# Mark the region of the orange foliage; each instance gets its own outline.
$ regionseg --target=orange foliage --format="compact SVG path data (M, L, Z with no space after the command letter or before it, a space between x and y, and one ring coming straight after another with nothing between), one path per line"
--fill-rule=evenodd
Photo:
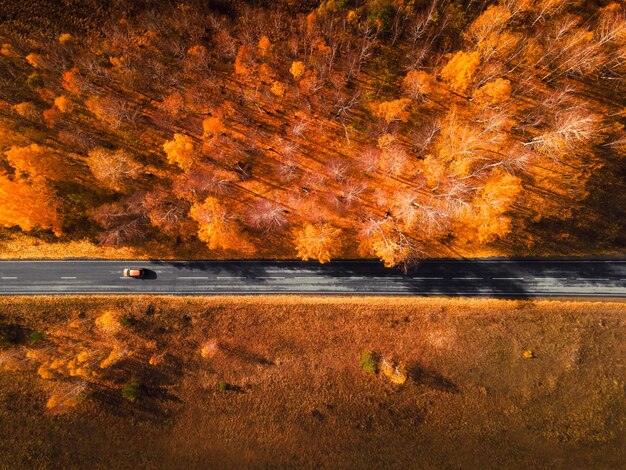
M19 115L27 119L35 120L39 118L39 112L35 104L31 102L23 102L13 106L13 110Z
M285 94L286 88L286 87L282 82L278 81L273 81L270 89L271 93L275 95L276 96L281 97Z
M72 106L71 103L67 97L63 95L62 95L55 98L54 103L57 109L62 113L70 112L72 110Z
M423 71L412 70L407 73L403 80L403 88L408 96L414 99L418 99L425 95L429 94L432 90L434 86L434 80L431 75Z
M41 68L45 66L46 62L45 58L42 54L31 53L26 56L26 60L32 67L37 68Z
M312 34L315 28L317 19L317 16L314 10L312 12L308 14L306 18L307 32L308 34Z
M498 78L487 83L473 93L473 100L479 104L496 104L509 99L511 92L511 85L509 80Z
M304 260L315 259L321 263L325 263L340 255L341 251L341 239L342 231L339 229L327 223L320 223L316 224L306 224L302 227L294 231L295 245L298 256Z
M60 154L48 147L41 146L36 144L32 144L24 147L14 146L5 152L7 162L15 169L16 175L20 178L27 178L31 180L62 180L67 174L67 169Z
M42 114L45 122L48 127L53 127L57 125L61 118L61 115L59 111L56 107L53 107L48 109L44 110Z
M120 150L114 152L99 148L89 151L88 165L95 178L107 188L117 191L123 190L126 182L139 176L143 166L133 160L131 156L124 151Z
M6 57L13 57L17 55L12 45L8 43L3 43L0 47L0 55L2 55Z
M492 32L477 44L477 48L483 58L484 61L496 58L497 59L503 59L510 56L522 39L522 35L507 31L503 31L501 32Z
M470 207L466 208L461 219L461 224L465 224L458 231L460 238L468 242L477 241L481 243L487 243L507 235L511 229L511 218L505 215L516 200L522 189L521 180L497 168L491 175L479 193L474 199Z
M47 414L56 415L63 413L77 406L85 399L87 392L87 382L79 381L80 382L68 383L62 383L58 385L46 403Z
M306 68L303 62L299 61L294 61L291 66L289 70L289 71L294 78L294 79L298 80L303 77L303 76L305 72Z
M270 40L269 39L266 35L263 35L260 39L258 43L258 47L259 51L262 56L266 56L270 53L272 49L272 45Z
M72 35L68 33L63 33L59 35L58 39L59 43L63 44L67 44L73 41L74 39Z
M479 42L485 38L494 31L499 31L504 27L511 16L511 13L506 5L491 5L472 23L468 29L468 35Z
M122 328L120 321L120 316L118 312L111 310L107 310L95 319L95 326L103 333L109 335L114 335L120 332Z
M251 76L254 70L254 66L252 52L249 46L243 45L239 47L234 66L236 74L246 78Z
M411 99L406 98L399 99L380 103L374 107L374 115L382 118L388 123L396 121L407 122L410 116L410 112L406 109L411 105Z
M178 116L184 109L184 100L182 96L179 92L174 92L163 99L161 104L161 108L166 111L170 114L174 116Z
M52 193L42 186L13 181L0 173L0 226L6 227L19 226L23 231L28 231L38 227L42 229L51 229L57 236L61 236L61 222L57 214L57 202Z
M480 63L480 54L477 52L466 52L460 51L455 54L441 71L441 78L449 84L451 89L462 93L470 86L477 68Z
M215 197L209 197L201 204L194 204L188 213L198 224L198 238L207 244L208 248L212 250L227 250L231 249L252 251L252 248L245 238L237 221L233 215L229 213Z
M82 81L80 78L80 71L75 67L62 73L62 84L63 88L71 93L76 94L81 94L81 85Z
M181 169L186 170L193 166L197 161L197 154L194 149L194 144L192 138L186 135L177 133L173 135L173 140L167 141L163 144L163 148L167 156L169 163L178 165Z
M359 248L360 253L364 256L374 256L379 258L383 262L386 267L392 267L408 260L412 253L412 247L407 237L401 232L396 224L392 219L386 218L387 219L375 220L371 219L364 224L359 234L361 242Z
M214 116L215 117L210 117L203 120L203 135L205 139L210 140L215 140L224 132L225 128L223 123L220 117Z

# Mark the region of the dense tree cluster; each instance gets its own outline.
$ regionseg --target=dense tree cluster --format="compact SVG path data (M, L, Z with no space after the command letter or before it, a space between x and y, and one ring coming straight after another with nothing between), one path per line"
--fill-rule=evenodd
M202 241L210 251L224 251L233 256L294 255L323 262L342 256L378 257L389 267L470 244L478 249L545 217L564 217L588 196L587 181L606 159L620 159L625 153L626 2L618 1L503 0L496 2L433 0L325 0L294 5L286 1L263 6L221 1L214 9L191 2L120 14L98 30L87 33L68 30L52 41L20 34L1 38L0 60L0 226L53 231L57 237L89 236L105 245L140 245L151 239L166 246Z

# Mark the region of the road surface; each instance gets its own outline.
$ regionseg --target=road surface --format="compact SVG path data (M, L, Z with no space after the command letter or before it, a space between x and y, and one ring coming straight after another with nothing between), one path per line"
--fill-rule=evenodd
M138 261L78 260L46 261L0 261L0 295L37 294L170 294L193 295L230 294L365 294L515 297L585 297L626 298L626 259L480 259L476 260L436 260L424 261L416 268L405 274L395 269L386 269L377 261L338 261L323 265L294 261ZM149 279L123 278L121 272L126 267L141 267L149 269Z

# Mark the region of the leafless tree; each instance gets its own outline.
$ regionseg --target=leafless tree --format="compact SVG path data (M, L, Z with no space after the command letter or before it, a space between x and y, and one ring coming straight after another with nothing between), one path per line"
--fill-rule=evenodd
M288 226L288 221L287 216L288 211L277 203L267 199L259 201L249 208L246 213L246 220L249 225L256 229L274 233L282 231Z

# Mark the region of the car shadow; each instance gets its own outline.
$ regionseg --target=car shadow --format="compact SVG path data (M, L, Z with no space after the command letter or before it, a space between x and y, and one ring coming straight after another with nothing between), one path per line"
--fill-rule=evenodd
M144 267L144 276L141 278L144 280L153 280L157 279L157 273L154 271L149 269L145 269Z

